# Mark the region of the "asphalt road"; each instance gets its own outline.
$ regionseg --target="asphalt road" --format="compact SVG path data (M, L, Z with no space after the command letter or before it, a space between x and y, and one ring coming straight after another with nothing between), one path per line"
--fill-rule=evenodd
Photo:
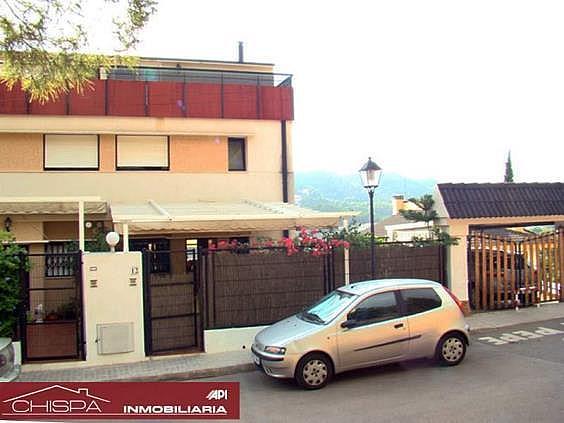
M345 373L337 376L330 385L319 391L303 391L291 382L275 380L258 371L209 379L240 382L241 396L241 421L248 422L454 422L564 422L564 318L548 321L474 333L466 359L458 367L442 368L426 360Z

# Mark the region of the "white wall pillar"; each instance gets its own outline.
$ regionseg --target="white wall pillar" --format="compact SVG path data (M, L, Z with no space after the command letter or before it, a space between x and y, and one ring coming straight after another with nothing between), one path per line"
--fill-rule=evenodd
M462 301L468 301L468 275L467 248L468 224L450 220L448 229L450 236L458 238L458 245L453 245L448 247L447 260L448 280L449 286L453 293Z
M93 364L111 364L145 360L144 339L143 288L142 273L142 260L140 252L119 253L87 253L83 255L83 275L84 320L86 351L86 362Z
M128 225L129 224L125 223L122 225L123 231L123 252L129 252L129 234Z
M344 248L344 277L345 285L348 285L350 282L350 253L349 248ZM346 231L347 229L348 231L348 219L343 219L343 225Z
M79 250L84 252L85 250L85 229L84 208L84 201L79 201L78 203L79 225Z

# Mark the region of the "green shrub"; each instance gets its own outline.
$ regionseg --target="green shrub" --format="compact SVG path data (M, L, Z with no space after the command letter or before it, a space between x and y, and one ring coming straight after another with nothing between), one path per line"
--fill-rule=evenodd
M27 259L20 255L26 250L14 243L14 237L9 232L0 231L0 337L13 337L16 326L18 314L18 307L20 303L20 291L21 287L20 274L20 269L21 259L26 260L24 264L27 269Z

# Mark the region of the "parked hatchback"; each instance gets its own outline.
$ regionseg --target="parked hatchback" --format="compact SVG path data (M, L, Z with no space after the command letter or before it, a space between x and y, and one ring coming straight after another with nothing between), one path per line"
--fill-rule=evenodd
M14 347L10 339L11 338L4 338L0 337L0 382L9 382L15 380L19 376L20 370L20 366L16 362Z
M459 364L464 358L469 341L469 326L465 323L462 305L452 293L436 282L414 279L385 279L356 283L342 287L332 292L310 307L263 330L256 335L252 348L254 362L263 369L267 375L277 378L294 378L305 389L318 389L326 385L335 374L354 369L425 357L434 358L442 365L451 366Z

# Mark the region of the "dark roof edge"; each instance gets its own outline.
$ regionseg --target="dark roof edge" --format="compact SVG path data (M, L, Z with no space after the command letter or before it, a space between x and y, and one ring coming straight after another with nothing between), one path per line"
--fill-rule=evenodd
M438 183L437 185L439 188L444 186L445 187L461 186L462 187L477 187L484 186L482 187L505 186L537 186L546 185L550 186L559 185L564 185L564 182L520 182L516 183L512 182L513 183Z
M494 216L490 215L486 216L480 216L458 217L448 217L448 219L453 220L479 219L503 219L526 218L547 218L560 216L564 216L564 215L560 214L547 214L543 215L531 214L529 215L523 215L501 216Z

